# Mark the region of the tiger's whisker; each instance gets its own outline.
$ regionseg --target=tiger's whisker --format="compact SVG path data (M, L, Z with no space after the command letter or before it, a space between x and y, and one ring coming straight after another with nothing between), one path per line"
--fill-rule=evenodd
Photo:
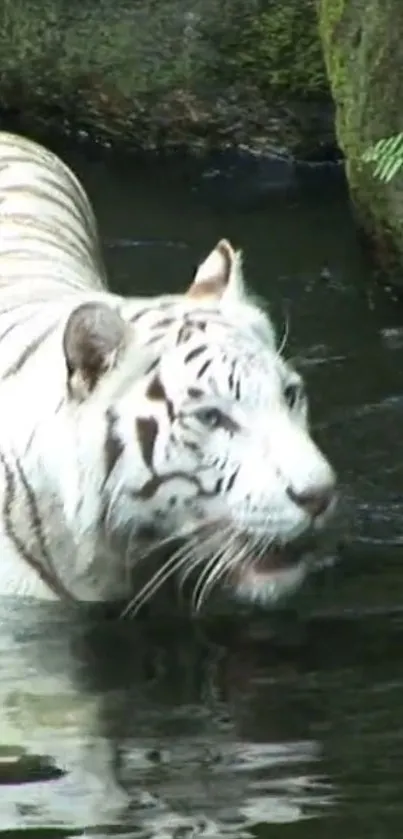
M196 612L199 611L207 593L213 587L215 578L220 578L225 568L226 564L233 561L234 555L233 545L236 544L237 537L235 533L231 533L229 542L224 541L224 547L217 551L213 557L213 561L208 564L206 571L202 573L195 588L193 601Z
M179 570L190 558L194 549L193 544L198 545L194 537L177 550L157 571L147 583L142 588L124 609L120 617L124 617L129 614L134 615L138 610L166 581L171 576ZM200 561L204 558L202 555Z

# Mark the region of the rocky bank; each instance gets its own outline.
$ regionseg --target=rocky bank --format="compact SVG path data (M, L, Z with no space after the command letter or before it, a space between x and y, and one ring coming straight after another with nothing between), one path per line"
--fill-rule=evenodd
M33 131L79 132L105 144L140 149L174 149L201 150L234 146L260 152L290 155L298 159L321 160L335 151L332 105L318 33L315 0L181 0L2 0L0 12L0 109L7 119L19 119Z
M401 82L403 71L402 35L403 31L403 3L397 0L318 0L320 28L328 74L336 107L336 131L339 144L346 157L346 170L352 198L359 223L383 272L403 289L403 173L399 174L387 185L372 176L373 166L363 163L363 155L377 140L389 137L403 131L403 110L401 106Z

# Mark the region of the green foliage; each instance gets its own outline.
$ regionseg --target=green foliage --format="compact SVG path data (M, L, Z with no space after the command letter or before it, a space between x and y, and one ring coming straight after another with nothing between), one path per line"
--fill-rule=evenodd
M372 174L384 183L389 183L392 179L403 167L403 132L388 138L380 140L366 151L363 156L363 161L367 163L373 163L376 165Z
M244 20L242 29L238 35L236 55L238 67L245 78L258 86L262 90L280 96L285 93L290 96L308 97L327 93L328 85L320 41L316 34L318 25L315 3L311 0L307 0L303 3L292 1L265 0L264 6L258 15L252 8Z

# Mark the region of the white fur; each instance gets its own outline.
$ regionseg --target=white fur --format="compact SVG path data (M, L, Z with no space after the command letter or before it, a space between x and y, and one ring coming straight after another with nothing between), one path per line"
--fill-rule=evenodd
M325 517L315 520L289 497L287 489L300 494L334 482L332 469L309 435L305 396L291 409L286 405L285 386L300 379L277 353L274 330L270 320L248 294L243 282L241 254L222 242L200 267L189 294L125 300L103 289L104 275L92 212L84 193L69 171L55 157L24 140L3 134L0 138L0 164L10 153L21 154L21 165L12 164L0 173L0 372L0 450L16 482L11 514L14 531L39 564L49 563L32 528L32 510L16 465L19 460L34 495L52 568L47 568L76 600L106 600L132 596L132 576L144 546L144 527L156 527L156 541L195 534L202 523L210 527L208 542L196 544L186 563L199 558L199 573L210 564L211 573L226 579L243 596L268 603L298 586L306 573L307 560L280 573L253 569L253 546L247 563L237 539L247 537L259 554L275 540L286 544L308 530L320 531ZM119 310L126 323L125 349L84 400L74 399L67 391L63 336L69 314L85 301L102 301ZM22 594L42 598L55 596L21 556L5 527L6 469L0 463L0 594ZM21 222L20 213L33 221L46 219L73 227L71 242L85 241L75 254L57 253L57 225L52 242L27 239L30 224ZM150 498L139 497L152 474L143 457L136 433L136 418L155 420L159 427L153 454L153 470L159 477L172 474ZM108 413L113 411L116 432L123 451L106 481L104 448ZM65 214L52 201L52 191L42 199L29 191L51 170L56 197L58 184L72 192ZM43 345L12 375L6 373L28 345L48 327L53 328ZM210 430L200 421L199 408L223 412L234 428ZM156 375L176 416L172 422L166 402L149 398L149 386ZM71 212L78 200L84 203L88 217L87 231ZM205 296L191 293L218 276L217 293ZM190 317L194 322L185 341L177 343L185 322ZM226 276L222 248L228 248L230 271ZM203 355L187 361L190 352L206 345ZM223 546L233 546L224 570ZM188 394L193 387L203 391L196 399ZM209 362L204 375L198 375L202 362ZM20 189L8 194L7 187L18 184ZM195 476L204 494L196 492Z

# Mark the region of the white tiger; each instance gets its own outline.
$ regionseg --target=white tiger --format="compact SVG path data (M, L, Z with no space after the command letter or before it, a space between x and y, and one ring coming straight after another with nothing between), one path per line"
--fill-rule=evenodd
M336 487L333 469L312 440L308 429L307 400L300 376L278 355L273 324L245 290L240 252L235 252L229 242L222 239L197 271L186 294L124 299L108 291L93 211L79 181L57 156L25 138L0 132L0 593L50 599L62 597L83 601L126 600L134 611L171 575L182 581L194 572L194 602L197 607L220 580L238 596L269 603L297 587L307 572L317 540L335 508ZM155 571L149 553L162 545L170 557Z

